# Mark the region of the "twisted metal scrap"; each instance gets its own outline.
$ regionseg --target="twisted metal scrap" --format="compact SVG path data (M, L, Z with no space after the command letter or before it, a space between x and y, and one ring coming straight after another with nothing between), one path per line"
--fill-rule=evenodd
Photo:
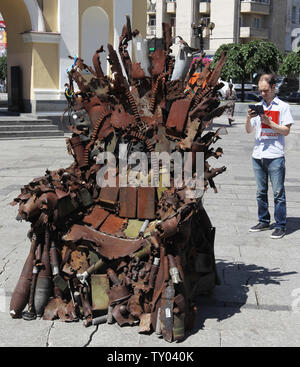
M182 154L186 152L204 152L205 161L205 189L209 185L216 190L213 178L224 171L225 167L212 169L206 160L211 157L219 158L223 153L221 148L214 149L209 147L219 139L221 131L204 133L211 119L222 114L226 107L219 107L218 90L221 86L217 83L225 58L225 54L213 72L207 66L196 80L191 78L195 71L194 65L182 80L171 81L174 64L170 55L171 36L169 25L163 24L165 49L159 49L143 62L132 62L127 51L128 42L139 37L139 31L132 32L129 17L120 38L119 51L126 75L124 77L117 53L111 45L107 45L111 74L104 75L98 55L105 50L101 45L92 58L94 69L86 65L82 59L76 58L68 73L70 82L66 86L69 114L75 122L69 126L72 136L67 142L68 152L74 156L74 163L68 168L51 171L24 186L13 204L20 204L17 219L29 221L32 225L28 235L32 242L29 254L11 300L10 313L13 318L20 317L30 320L39 315L48 320L58 318L64 321L84 320L84 325L118 322L120 326L139 322L139 332L155 332L169 342L183 338L187 330L193 328L195 320L195 303L197 295L213 288L219 281L216 271L214 253L214 229L202 205L201 199L187 199L188 187L176 188L171 176L171 188L100 188L96 181L97 172L104 166L95 160L99 151L117 151L120 143L129 142L128 154L135 151L158 152L176 150ZM154 161L154 175L159 181L159 163ZM79 92L74 92L74 82L78 84ZM143 65L151 65L148 70ZM27 312L22 313L27 304Z

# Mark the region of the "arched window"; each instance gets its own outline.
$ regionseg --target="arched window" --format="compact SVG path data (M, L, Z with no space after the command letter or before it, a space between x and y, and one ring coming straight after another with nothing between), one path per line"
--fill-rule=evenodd
M109 19L105 11L100 7L90 7L85 10L82 16L81 25L81 56L84 60L87 65L92 65L92 57L96 49L98 49L102 44L107 51L107 44L109 41ZM107 73L107 52L100 54L100 59L102 68L104 73Z

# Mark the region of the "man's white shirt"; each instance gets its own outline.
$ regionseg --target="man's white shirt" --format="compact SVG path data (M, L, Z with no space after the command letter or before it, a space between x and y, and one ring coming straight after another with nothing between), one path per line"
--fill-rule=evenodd
M258 159L266 158L271 159L280 157L284 156L285 139L284 135L276 133L271 127L262 124L260 116L257 116L251 119L251 124L256 130L255 139L255 143L252 156L253 158ZM294 123L290 110L290 106L286 103L282 101L276 96L268 107L265 101L257 104L263 105L266 115L272 119L272 121L276 123L280 126L290 125Z

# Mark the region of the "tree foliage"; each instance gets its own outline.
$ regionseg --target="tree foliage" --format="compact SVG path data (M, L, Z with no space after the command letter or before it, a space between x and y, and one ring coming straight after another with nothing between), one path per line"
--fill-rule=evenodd
M295 52L291 52L285 55L279 69L279 74L286 77L292 77L300 73L300 50L296 50Z
M6 55L2 55L0 58L0 80L5 80L7 76L7 57Z
M226 62L222 70L221 77L224 80L228 80L233 79L238 80L242 79L244 72L244 66L240 49L240 45L232 43L230 44L224 44L219 47L215 54L213 59L212 68L214 68L221 56L224 50L227 54Z
M282 59L282 54L272 42L261 40L254 40L244 44L227 44L221 45L219 49L216 51L213 62L213 67L215 66L221 55L223 50L227 51L227 59L221 75L221 79L228 80L231 78L241 82L251 78L254 73L264 73L277 72Z

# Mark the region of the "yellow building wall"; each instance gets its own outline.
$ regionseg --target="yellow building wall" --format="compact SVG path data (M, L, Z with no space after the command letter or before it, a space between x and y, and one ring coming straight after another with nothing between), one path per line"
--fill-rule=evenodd
M81 36L82 16L85 10L90 7L94 6L98 6L102 8L107 13L109 20L109 43L113 45L114 41L114 23L113 21L114 17L114 13L113 9L114 1L112 0L79 0L79 55L81 55L81 43L82 39Z
M1 12L7 27L7 44L8 66L8 84L9 88L8 92L9 100L11 96L10 81L10 66L20 66L22 74L23 96L24 99L30 99L32 91L32 44L25 44L22 37L23 32L31 30L31 23L29 14L27 8L22 0L0 0L0 12Z
M43 14L45 23L46 31L49 32L58 32L58 0L43 0Z
M143 37L145 38L146 37L147 19L147 1L145 0L133 0L132 11L132 26L133 30L138 29Z
M30 17L26 6L23 0L0 0L0 10L7 26L8 56L8 73L9 99L11 95L10 86L10 66L20 66L22 74L23 96L24 100L29 100L34 99L33 89L59 89L59 48L58 44L45 43L24 43L22 33L31 31L32 27ZM79 0L79 56L81 52L81 22L83 13L88 7L95 6L101 7L107 14L109 18L109 42L114 45L114 1L110 0ZM43 0L43 13L47 32L58 32L58 0ZM146 32L146 0L133 0L133 8L132 25L133 29L138 29L145 38Z
M33 45L33 88L42 89L58 89L59 85L59 50L57 44L35 43Z

